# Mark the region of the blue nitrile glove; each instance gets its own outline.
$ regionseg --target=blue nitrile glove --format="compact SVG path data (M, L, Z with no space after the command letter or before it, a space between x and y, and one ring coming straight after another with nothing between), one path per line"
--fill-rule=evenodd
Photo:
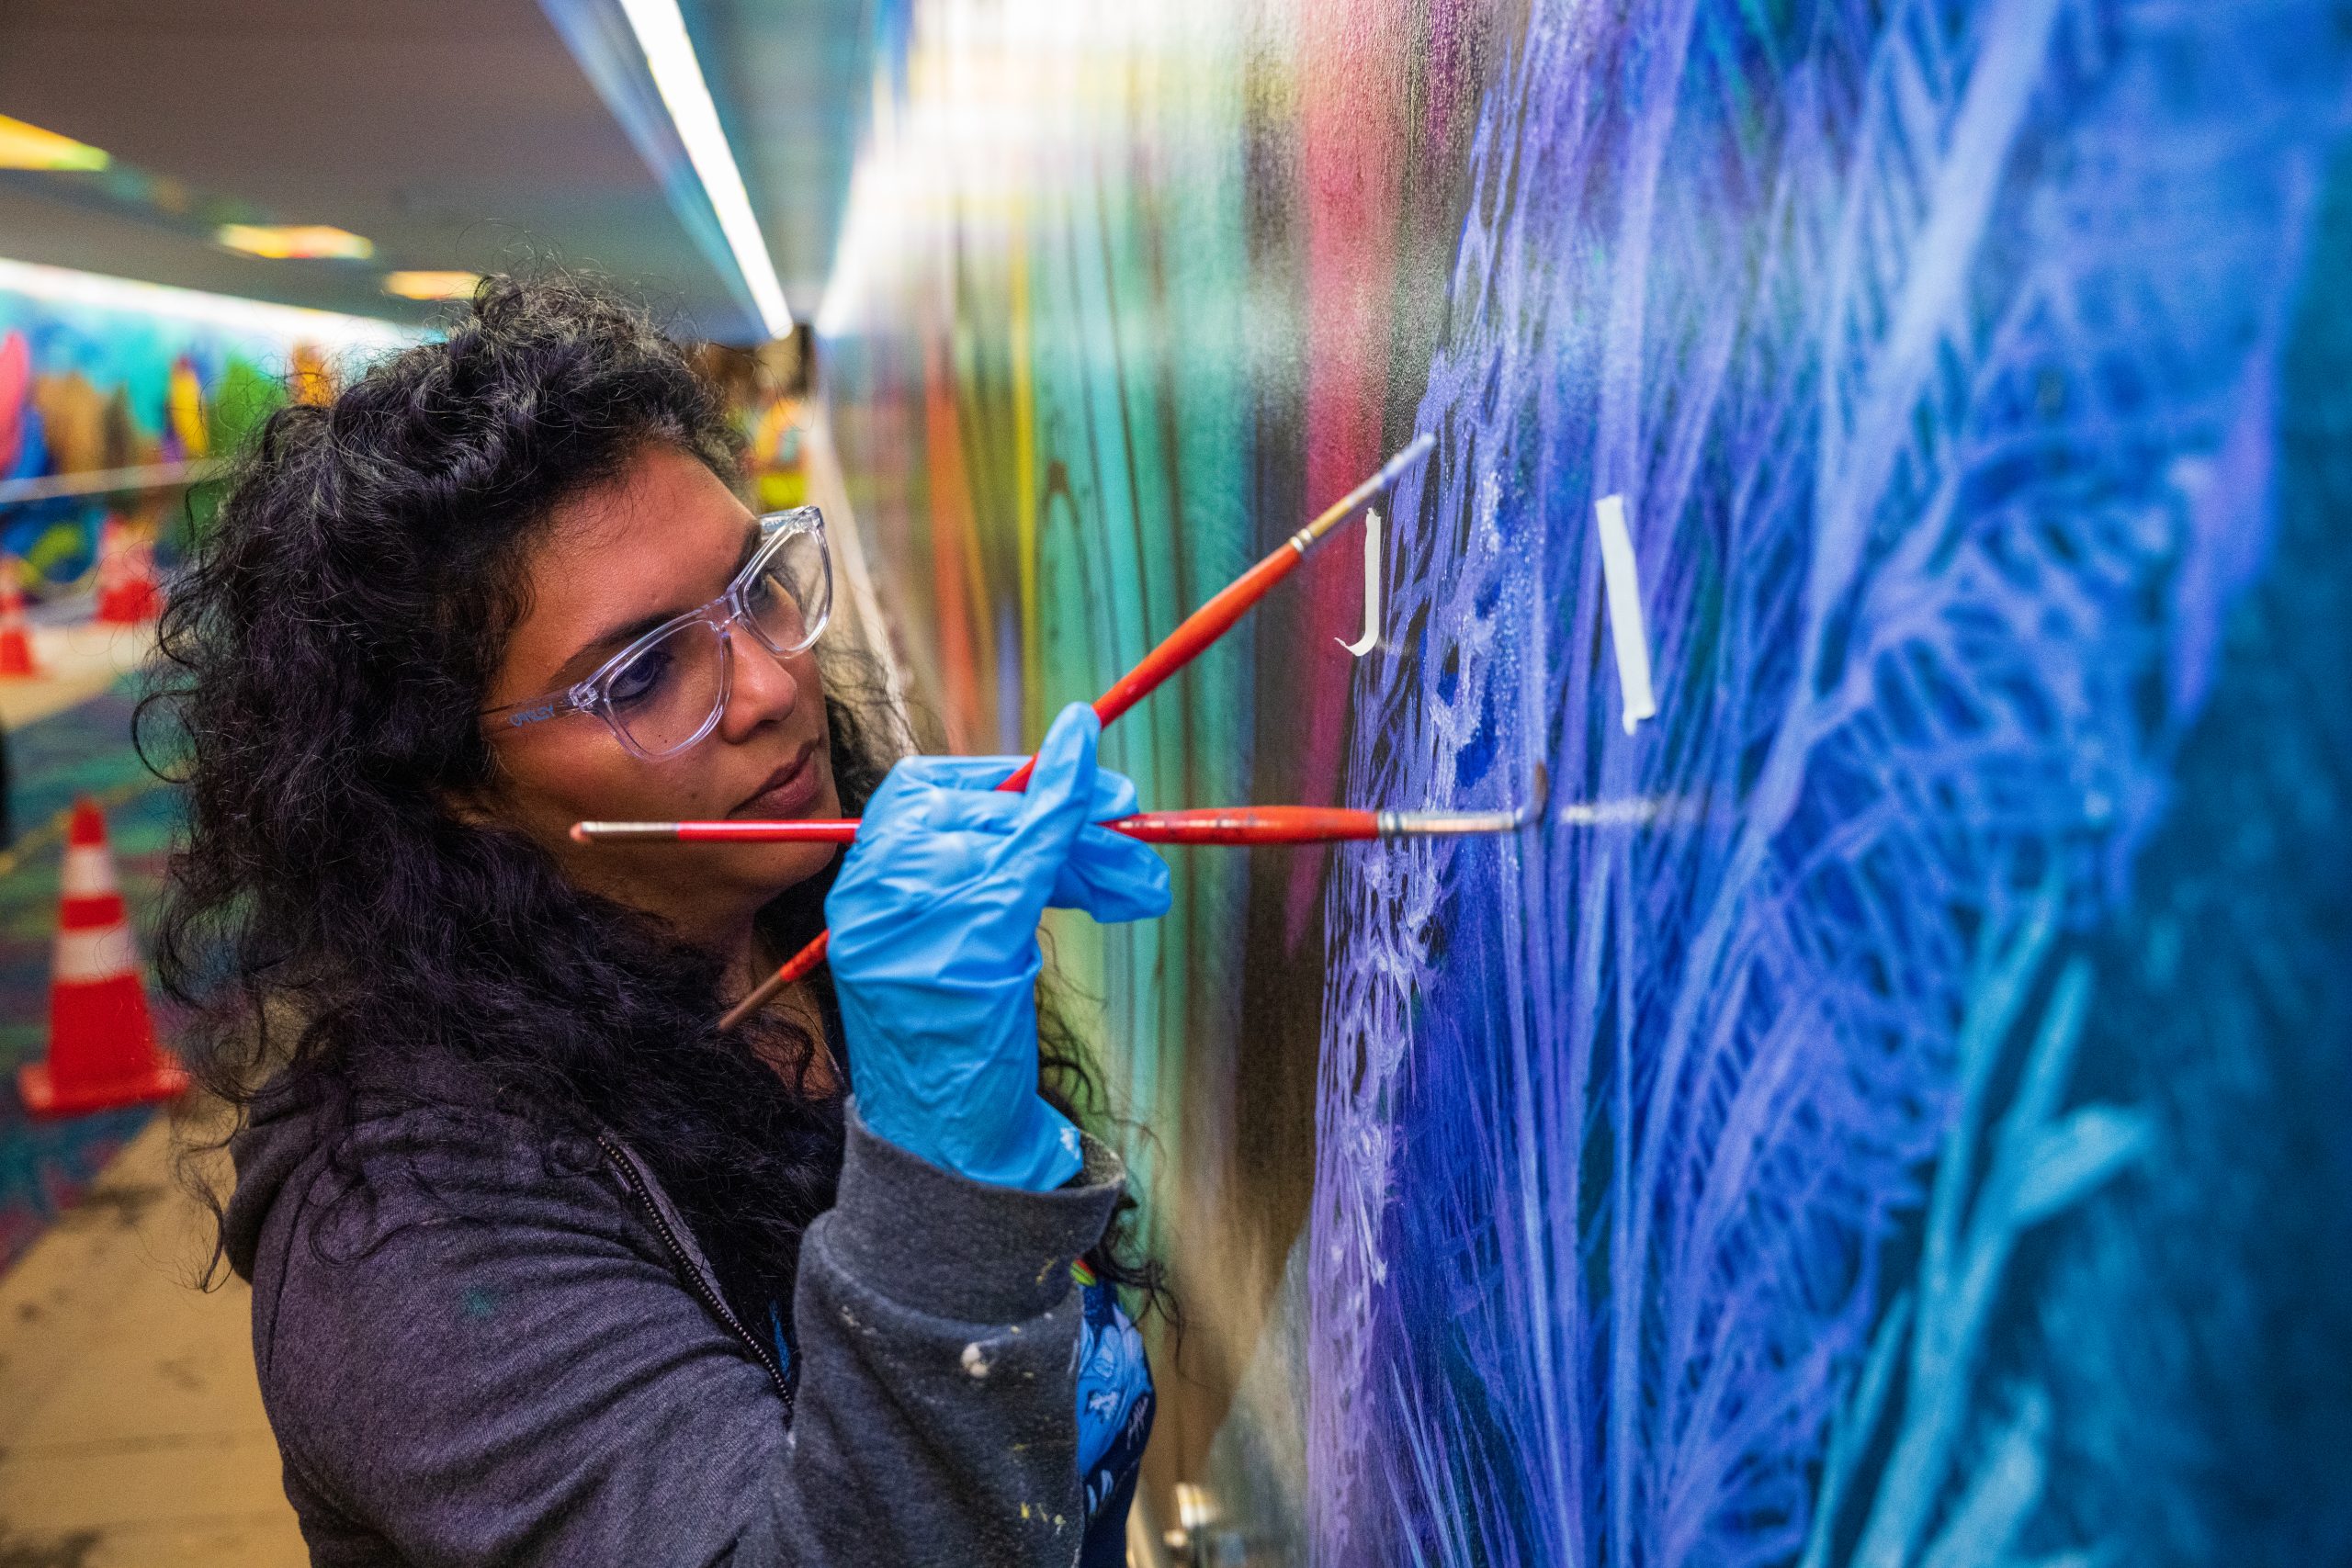
M978 1180L1044 1191L1066 1182L1081 1165L1077 1130L1041 1099L1035 987L1042 964L1036 927L1046 906L1080 908L1104 922L1156 917L1170 908L1168 868L1152 849L1092 823L1135 810L1133 783L1096 767L1097 721L1090 707L1074 704L1051 727L1025 794L996 792L1021 759L915 757L899 761L866 806L858 836L826 902L831 964L859 1111L872 1132L928 1160Z

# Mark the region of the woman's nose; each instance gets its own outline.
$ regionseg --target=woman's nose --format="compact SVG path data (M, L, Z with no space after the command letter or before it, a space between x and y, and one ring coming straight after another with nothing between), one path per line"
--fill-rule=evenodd
M721 737L731 742L749 739L764 722L786 720L797 706L801 685L787 663L769 652L757 639L730 631L728 641L731 668L729 696L719 724Z

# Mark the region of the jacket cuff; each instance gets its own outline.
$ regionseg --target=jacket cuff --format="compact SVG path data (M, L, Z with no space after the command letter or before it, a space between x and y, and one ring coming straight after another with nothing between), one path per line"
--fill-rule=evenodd
M826 1242L839 1265L866 1287L913 1310L973 1323L1015 1323L1040 1315L1058 1304L1071 1284L1068 1265L1102 1239L1124 1186L1124 1163L1106 1145L1082 1134L1084 1166L1070 1183L1042 1192L980 1182L933 1164L869 1131L853 1100L849 1109L844 1164L834 1207L825 1218Z

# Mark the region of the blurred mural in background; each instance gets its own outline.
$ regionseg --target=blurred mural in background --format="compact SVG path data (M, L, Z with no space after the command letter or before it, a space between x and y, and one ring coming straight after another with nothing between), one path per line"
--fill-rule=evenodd
M0 273L0 485L17 479L66 479L62 493L0 504L0 548L29 564L34 588L72 588L96 569L101 529L111 519L155 538L185 489L150 484L159 475L133 475L119 491L80 494L71 479L201 462L233 446L295 388L312 388L310 395L332 395L332 373L322 349L293 336L62 299L12 289L10 273ZM62 276L46 268L16 268L43 282Z
M174 469L227 453L289 393L324 400L334 387L334 354L350 344L353 319L321 316L334 335L324 343L301 333L300 318L320 314L218 300L198 315L173 306L212 298L10 263L0 265L0 482L51 479L59 483L10 489L62 491L26 502L0 489L0 548L26 562L36 592L76 588L95 570L100 530L109 518L155 538L187 491L164 480L201 477L205 469L122 475L120 490L94 492L72 481L128 470ZM405 334L387 323L368 345L395 343Z
M958 750L1021 750L1062 703L1092 695L1192 606L1419 430L1440 446L1394 500L1383 641L1359 662L1360 547L1339 543L1250 625L1105 738L1151 807L1289 800L1479 807L1519 800L1538 761L1554 781L1543 829L1461 846L1178 854L1177 913L1150 929L1058 931L1062 966L1093 997L1187 1329L1161 1335L1152 1520L1198 1562L2006 1564L2311 1563L2352 1554L2352 12L2326 0L2184 6L2143 0L1673 0L1627 6L1347 0L918 0L884 7L879 96L820 329L830 423L906 660ZM1595 502L1622 497L1659 711L1626 723Z
M0 260L0 570L17 570L32 596L84 620L100 585L102 553L157 549L168 563L189 525L200 525L214 500L201 478L286 396L326 396L344 351L400 343L411 334L393 326ZM12 721L6 736L8 815L18 836L0 850L0 1077L43 1055L48 1043L47 997L56 930L62 814L85 794L107 810L138 929L145 931L178 807L128 746L136 678L70 705L36 702L41 716ZM0 1096L0 1267L15 1259L152 1113L148 1107L49 1122L28 1119L12 1089Z

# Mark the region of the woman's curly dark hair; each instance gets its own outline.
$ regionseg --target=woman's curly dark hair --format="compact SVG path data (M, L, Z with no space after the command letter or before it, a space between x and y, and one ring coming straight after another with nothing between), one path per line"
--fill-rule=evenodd
M447 1052L560 1136L615 1130L657 1171L747 1322L789 1299L803 1231L831 1201L843 1152L842 1091L814 1095L767 1063L808 1059L814 1043L779 1021L759 1040L715 1032L719 964L647 917L575 888L526 837L452 814L448 801L490 784L495 764L475 716L523 604L523 564L560 502L616 478L649 444L668 443L736 483L741 444L718 394L641 311L575 277L489 278L445 335L376 364L326 406L283 407L260 428L174 591L161 632L167 671L141 717L174 719L172 773L186 784L187 839L174 857L157 958L165 986L194 1015L186 1037L200 1081L245 1116L266 1076L319 1116L333 1151L354 1116L355 1072L369 1053ZM855 813L880 781L903 725L856 676L854 657L826 654L832 762L844 808ZM831 870L776 897L757 919L766 946L785 953L819 930ZM1063 1105L1093 1098L1074 1042L1046 1010L1048 1091ZM829 985L820 985L820 1009L839 1038ZM1113 1279L1149 1282L1106 1257Z

